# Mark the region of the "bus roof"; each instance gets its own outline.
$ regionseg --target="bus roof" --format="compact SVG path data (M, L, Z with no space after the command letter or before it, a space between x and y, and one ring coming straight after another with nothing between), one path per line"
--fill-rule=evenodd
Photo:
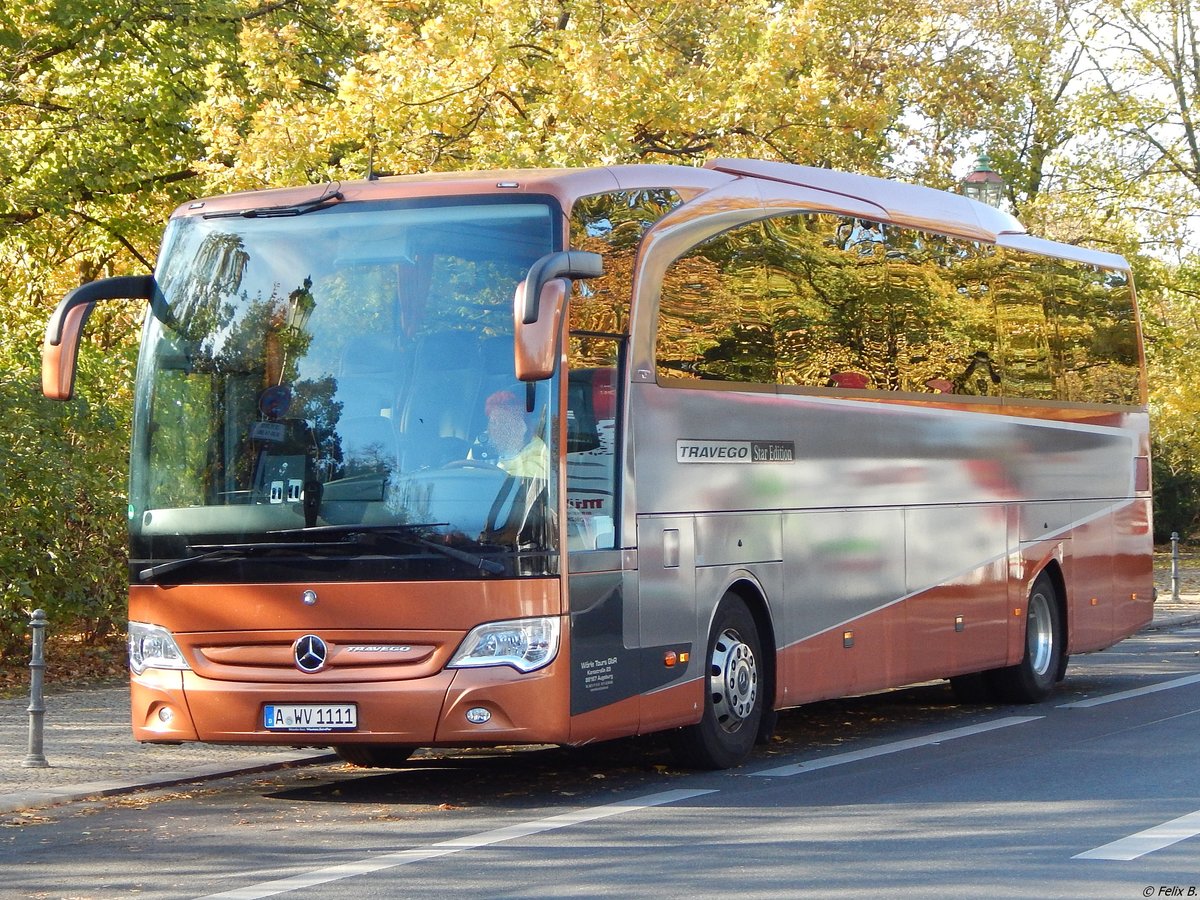
M821 190L872 203L882 208L893 222L915 225L927 223L930 230L949 231L995 242L1001 234L1025 233L1025 229L1017 219L1002 211L960 195L932 188L875 177L812 167L769 161L734 159L717 159L705 164L709 168L732 175L757 178Z
M387 200L436 196L461 196L485 194L533 194L554 196L568 210L578 198L608 191L672 187L684 193L686 199L733 180L734 176L699 167L643 164L587 168L556 168L427 173L256 191L250 191L206 198L181 205L173 216L226 214L301 206L324 196L349 201Z
M927 187L869 176L778 162L723 158L710 161L705 167L731 175L761 179L819 190L873 204L885 212L889 221L930 231L994 243L1000 246L1066 259L1107 269L1128 270L1128 262L1120 255L1057 242L1032 236L1016 218L998 209L961 195Z
M639 164L584 168L555 168L429 173L237 193L182 204L172 215L235 215L309 205L325 200L365 201L422 197L512 193L551 195L569 210L580 197L616 190L675 188L687 199L738 179L796 186L847 199L847 215L861 215L864 202L879 210L881 219L900 225L1072 260L1109 269L1128 270L1128 264L1122 256L1032 237L1013 215L958 194L876 177L772 161L722 158L709 161L704 167L652 164Z

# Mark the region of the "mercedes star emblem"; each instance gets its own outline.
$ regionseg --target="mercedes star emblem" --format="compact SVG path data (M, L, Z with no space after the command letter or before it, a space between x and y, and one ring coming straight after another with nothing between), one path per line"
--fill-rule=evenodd
M325 642L316 635L308 634L297 640L293 647L297 668L307 673L314 673L319 671L325 666L328 656L328 648Z

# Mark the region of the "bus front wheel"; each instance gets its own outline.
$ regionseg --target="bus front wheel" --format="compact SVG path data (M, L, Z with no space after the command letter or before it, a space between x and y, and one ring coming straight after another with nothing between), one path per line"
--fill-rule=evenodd
M1061 679L1064 647L1064 629L1056 590L1052 580L1046 573L1042 573L1035 581L1031 589L1026 612L1025 650L1020 664L990 672L992 684L1000 699L1014 703L1035 703L1045 699L1051 692L1056 682Z
M711 769L730 768L744 762L755 744L764 712L764 663L757 625L745 603L738 595L730 593L723 598L717 609L707 647L704 710L700 722L672 733L672 749L677 760L686 767Z

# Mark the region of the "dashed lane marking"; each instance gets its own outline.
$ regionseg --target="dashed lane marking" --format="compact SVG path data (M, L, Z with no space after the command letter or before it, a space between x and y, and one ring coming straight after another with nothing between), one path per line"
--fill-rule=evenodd
M911 739L889 743L874 747L812 759L804 762L764 770L748 774L765 777L786 777L901 752L921 747L933 745L999 729L1032 722L1045 717L1039 716L1011 717L936 733Z
M1200 810L1088 851L1075 855L1072 859L1089 859L1130 861L1200 834Z
M712 790L674 790L589 808L513 825L416 848L384 853L283 878L210 895L201 900L255 900L440 857L487 847L504 842L645 809L673 803L716 792Z
M1200 673L1145 687L1060 705L1059 709L1077 709L1090 708L1193 684L1200 683Z

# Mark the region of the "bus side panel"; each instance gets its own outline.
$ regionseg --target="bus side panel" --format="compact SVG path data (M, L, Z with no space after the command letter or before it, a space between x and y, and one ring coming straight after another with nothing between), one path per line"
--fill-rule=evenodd
M583 713L572 715L570 722L570 733L569 744L578 745L630 736L636 733L636 723L639 721L644 698L632 697Z
M976 671L1005 664L1008 647L1008 558L1004 556L903 599L886 602L874 597L876 608L781 649L779 658L784 706ZM814 606L801 598L798 607L815 614ZM873 569L878 576L883 572L877 561ZM888 510L874 512L886 520ZM807 625L811 629L817 620L809 620Z
M571 717L570 743L574 745L622 737L637 733L649 733L693 724L699 720L703 711L704 687L703 679L695 675L688 675L686 667L680 666L679 671L683 679L662 688L651 690L643 696L624 699ZM662 651L644 654L647 660L652 663L656 655L661 666Z
M1114 553L1113 557L1115 606L1113 627L1115 636L1130 634L1149 624L1153 617L1154 605L1151 510L1151 499L1145 497L1137 499L1114 514Z
M905 682L902 673L906 653L897 649L907 647L909 641L907 612L903 603L896 603L781 649L778 654L778 664L783 686L784 705L789 707L819 700L872 691Z
M1115 603L1112 560L1114 516L1103 503L1077 503L1068 504L1073 526L1062 542L1063 569L1068 608L1068 633L1067 652L1081 653L1107 646L1112 642Z
M638 553L639 643L644 661L643 683L649 696L644 699L641 730L646 731L694 722L699 718L699 705L707 640L707 624L702 632L696 623L712 609L715 598L697 596L696 518L690 515L637 517ZM686 654L688 661L667 667L665 663L667 653ZM673 688L691 681L694 687Z
M628 640L627 633L637 625L633 599L627 596L625 574L619 571L603 572L574 573L569 576L570 592L570 631L571 635L570 712L575 716L637 696L644 692L637 642ZM636 715L630 724L631 730L636 728Z
M906 545L906 589L911 651L904 681L916 681L1002 665L1007 652L1008 600L1007 508L1002 503L940 507L917 507L904 510Z
M573 572L570 576L570 743L576 744L690 724L699 718L703 694L698 672L689 672L688 659L696 654L697 641L690 620L695 617L695 590L679 591L678 578L690 583L695 576L690 549L674 559L674 532L687 535L690 546L691 518L681 521L666 519L647 525L647 535L668 536L667 554L648 549L641 559L658 576L649 578L649 594L654 605L644 634L639 598L646 590L635 571Z
M1069 652L1079 653L1102 649L1149 623L1153 616L1153 565L1148 500L1139 498L1126 505L1078 525L1072 530L1066 574L1070 627Z
M790 610L776 625L777 636L786 644L854 621L893 603L903 615L903 607L895 602L905 595L904 524L903 511L896 509L848 510L784 514L783 519L785 558L783 603L775 605ZM879 663L884 669L898 673L906 667L908 655L906 633L902 628L891 642L879 648ZM789 672L786 683L796 683ZM801 672L801 682L808 676Z
M674 381L630 384L631 463L638 476L625 493L626 513L638 515L642 584L661 578L652 595L677 612L669 626L687 634L680 598L706 582L688 577L685 564L674 577L646 563L645 523L726 517L732 522L779 512L782 521L783 595L768 598L781 659L779 691L787 703L987 669L1019 661L1024 645L1024 608L1036 573L1057 555L1072 596L1086 591L1087 612L1071 606L1083 636L1071 647L1093 649L1130 634L1137 610L1116 619L1113 612L1128 583L1116 590L1109 555L1118 549L1113 529L1133 500L1134 455L1147 424L1143 413L1100 414L1087 409L1016 408L988 404L926 405L880 393L869 398L796 393L759 386L733 390L723 383ZM720 597L696 596L697 620ZM1149 558L1149 547L1127 540L1131 556ZM656 528L651 549L658 555L662 528ZM643 617L652 609L643 595ZM853 653L866 644L872 654Z
M919 593L905 601L909 633L909 650L908 665L893 684L901 684L946 677L1004 665L1006 661L1008 620L1006 616L1008 583L1004 575L1008 561L999 560L953 581Z

